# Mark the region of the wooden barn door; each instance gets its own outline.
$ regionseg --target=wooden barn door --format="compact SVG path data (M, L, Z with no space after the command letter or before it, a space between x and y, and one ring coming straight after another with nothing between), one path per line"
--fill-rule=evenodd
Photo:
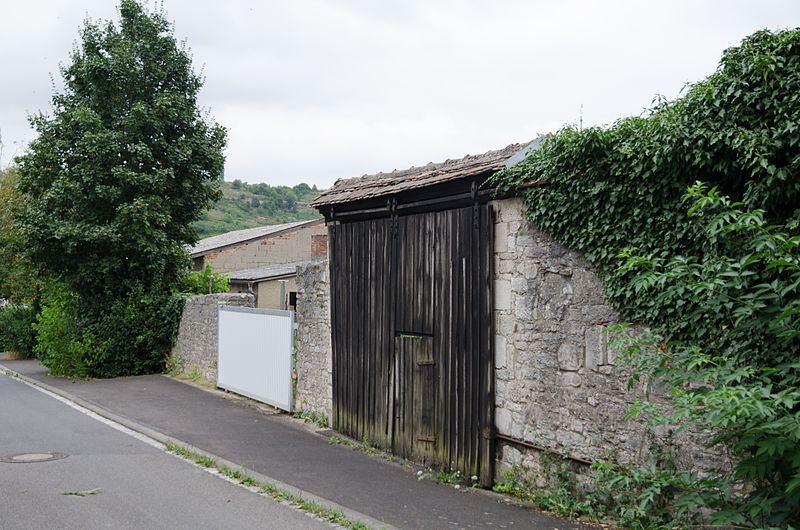
M331 227L331 247L334 411L333 426L354 438L368 440L407 459L447 470L458 469L467 477L477 474L484 485L491 485L494 456L492 440L493 411L492 286L492 211L488 205L336 225Z

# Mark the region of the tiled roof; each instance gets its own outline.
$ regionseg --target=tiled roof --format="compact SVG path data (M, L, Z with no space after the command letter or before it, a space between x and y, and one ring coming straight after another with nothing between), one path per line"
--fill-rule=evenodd
M505 167L505 162L513 156L528 148L533 142L511 144L505 148L478 155L468 155L463 158L439 163L431 163L421 167L412 167L408 169L338 180L334 185L311 202L310 206L316 207L383 196L472 176L496 171Z
M314 262L319 260L309 260L290 263L268 265L255 268L237 271L228 274L231 281L256 281L293 275L296 273L296 266Z
M282 233L304 227L322 223L323 219L318 219L297 222L265 226L235 231L206 238L199 241L195 246L188 249L190 256L194 258L216 249L260 239L270 236L278 235Z

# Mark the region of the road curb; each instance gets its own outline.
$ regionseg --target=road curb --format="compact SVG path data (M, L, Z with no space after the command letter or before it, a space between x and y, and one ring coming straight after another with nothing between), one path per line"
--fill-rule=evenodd
M209 458L218 464L252 477L262 483L269 483L278 490L285 492L296 498L314 502L322 506L339 512L349 519L363 523L371 528L391 530L400 530L395 527L368 515L354 510L330 500L250 469L176 438L109 411L96 404L18 372L0 364L0 371L7 376L17 379L35 388L41 389L65 399L95 414L151 439L162 445L165 452L167 444L173 444L187 449L192 452Z

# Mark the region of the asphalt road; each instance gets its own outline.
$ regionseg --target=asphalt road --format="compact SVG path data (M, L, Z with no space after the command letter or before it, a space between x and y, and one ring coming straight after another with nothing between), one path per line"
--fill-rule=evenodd
M60 401L14 379L0 375L0 458L23 453L63 453L65 458L44 462L21 463L0 461L0 530L43 528L80 529L112 528L116 529L243 528L332 528L327 524L299 511L219 478L142 440L118 430ZM63 493L88 491L96 493L80 497Z

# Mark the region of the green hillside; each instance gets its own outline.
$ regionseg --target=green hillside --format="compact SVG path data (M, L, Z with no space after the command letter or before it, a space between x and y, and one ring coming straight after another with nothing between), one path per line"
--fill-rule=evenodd
M303 183L293 187L283 186L270 186L266 184L247 184L237 179L232 182L222 182L223 197L194 226L202 238L236 230L274 224L278 224L321 217L316 210L308 207L308 203L323 191Z

